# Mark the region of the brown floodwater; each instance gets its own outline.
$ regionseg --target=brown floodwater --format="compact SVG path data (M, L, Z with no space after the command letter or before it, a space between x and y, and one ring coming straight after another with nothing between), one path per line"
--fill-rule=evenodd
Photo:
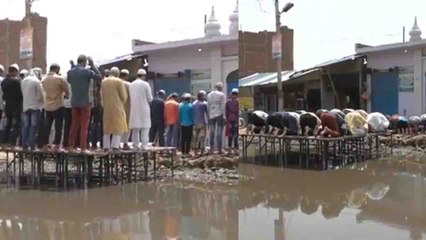
M157 182L129 184L79 191L59 192L5 189L0 192L0 239L32 239L36 240L89 239L130 239L134 240L193 239L221 240L225 239L258 240L304 240L345 240L382 239L386 240L421 239L426 235L426 186L425 181L426 165L416 161L378 160L353 165L342 169L325 172L285 169L247 164L240 165L239 170L244 176L237 185L214 184L187 182Z

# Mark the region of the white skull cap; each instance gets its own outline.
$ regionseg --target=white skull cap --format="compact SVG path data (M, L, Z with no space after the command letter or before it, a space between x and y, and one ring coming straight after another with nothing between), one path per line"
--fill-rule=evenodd
M129 75L130 74L129 70L125 69L122 69L121 72L123 74Z
M139 69L137 73L137 75L146 75L146 73L145 69Z
M19 71L19 65L15 63L16 64L12 64L10 67L10 68L14 68L15 69L18 71Z

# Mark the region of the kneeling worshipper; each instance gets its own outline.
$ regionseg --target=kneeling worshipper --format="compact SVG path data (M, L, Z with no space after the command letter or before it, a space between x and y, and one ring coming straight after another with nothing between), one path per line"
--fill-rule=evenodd
M331 114L336 117L337 122L340 132L341 136L344 136L348 134L348 128L347 124L345 120L345 116L347 116L341 110L337 109L334 109L330 111L330 115Z
M346 108L341 111L346 115L347 114L356 111L354 109Z
M421 131L424 132L425 132L426 126L426 114L422 114L420 117L420 123Z
M302 135L307 136L312 136L316 135L317 131L321 125L321 121L319 117L315 114L311 112L305 112L300 115L300 125L302 133Z
M354 111L355 112L350 112L345 116L345 120L348 125L348 129L350 133L354 136L362 136L366 135L368 128L367 120L358 112Z
M280 135L289 135L294 136L299 134L300 125L299 120L300 122L300 117L297 113L293 112L284 112L282 118L282 125L284 126L284 130L282 134Z
M408 119L409 123L409 133L412 134L417 134L419 131L420 121L420 117L416 116L412 116Z
M342 136L338 123L338 121L336 115L328 112L323 112L321 113L320 114L321 126L319 131L319 135L322 137L332 137L334 138Z
M367 121L369 128L369 132L378 133L382 133L386 132L389 127L389 120L382 114L378 112L374 112L367 115Z
M408 124L408 119L405 117L397 115L394 115L390 117L390 129L397 132L398 133L406 133L408 130L409 122Z
M267 132L268 134L277 135L281 135L284 129L282 119L284 112L278 112L268 115L267 120Z
M260 134L261 132L266 130L268 114L262 111L258 110L255 111L249 114L248 119L248 133L251 133Z

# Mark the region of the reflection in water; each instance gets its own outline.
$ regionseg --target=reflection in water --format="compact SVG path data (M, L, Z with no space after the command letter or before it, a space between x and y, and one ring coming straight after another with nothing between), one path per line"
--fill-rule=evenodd
M141 183L62 193L5 189L0 192L0 239L70 240L79 239L101 240L140 239L155 240L174 239L241 240L325 239L357 239L421 239L426 231L426 189L424 180L425 168L421 162L399 161L388 161L382 160L358 164L338 170L323 172L283 169L271 167L248 165L240 165L240 171L244 176L237 186L217 185L185 182Z
M346 239L421 239L426 231L426 189L423 166L420 162L376 160L358 164L338 170L322 172L286 169L245 165L240 165L240 172L254 178L240 181L240 203L244 201L242 208L239 212L239 239ZM249 228L255 225L262 226L262 231L254 231Z
M237 206L238 196L234 189L227 187L204 186L199 184L179 183L140 183L76 192L56 193L32 191L3 191L0 196L0 213L1 219L0 239L96 239L162 239L238 239L238 224Z

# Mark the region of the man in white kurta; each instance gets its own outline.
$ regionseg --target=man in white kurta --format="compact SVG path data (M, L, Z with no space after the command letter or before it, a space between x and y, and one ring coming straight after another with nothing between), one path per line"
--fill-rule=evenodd
M142 144L142 148L147 148L149 140L149 130L151 126L150 111L150 103L153 99L150 86L146 80L146 71L143 69L139 69L137 74L138 76L136 80L131 83L129 88L130 100L130 118L129 125L132 132L132 140L134 149L139 147L141 139Z

